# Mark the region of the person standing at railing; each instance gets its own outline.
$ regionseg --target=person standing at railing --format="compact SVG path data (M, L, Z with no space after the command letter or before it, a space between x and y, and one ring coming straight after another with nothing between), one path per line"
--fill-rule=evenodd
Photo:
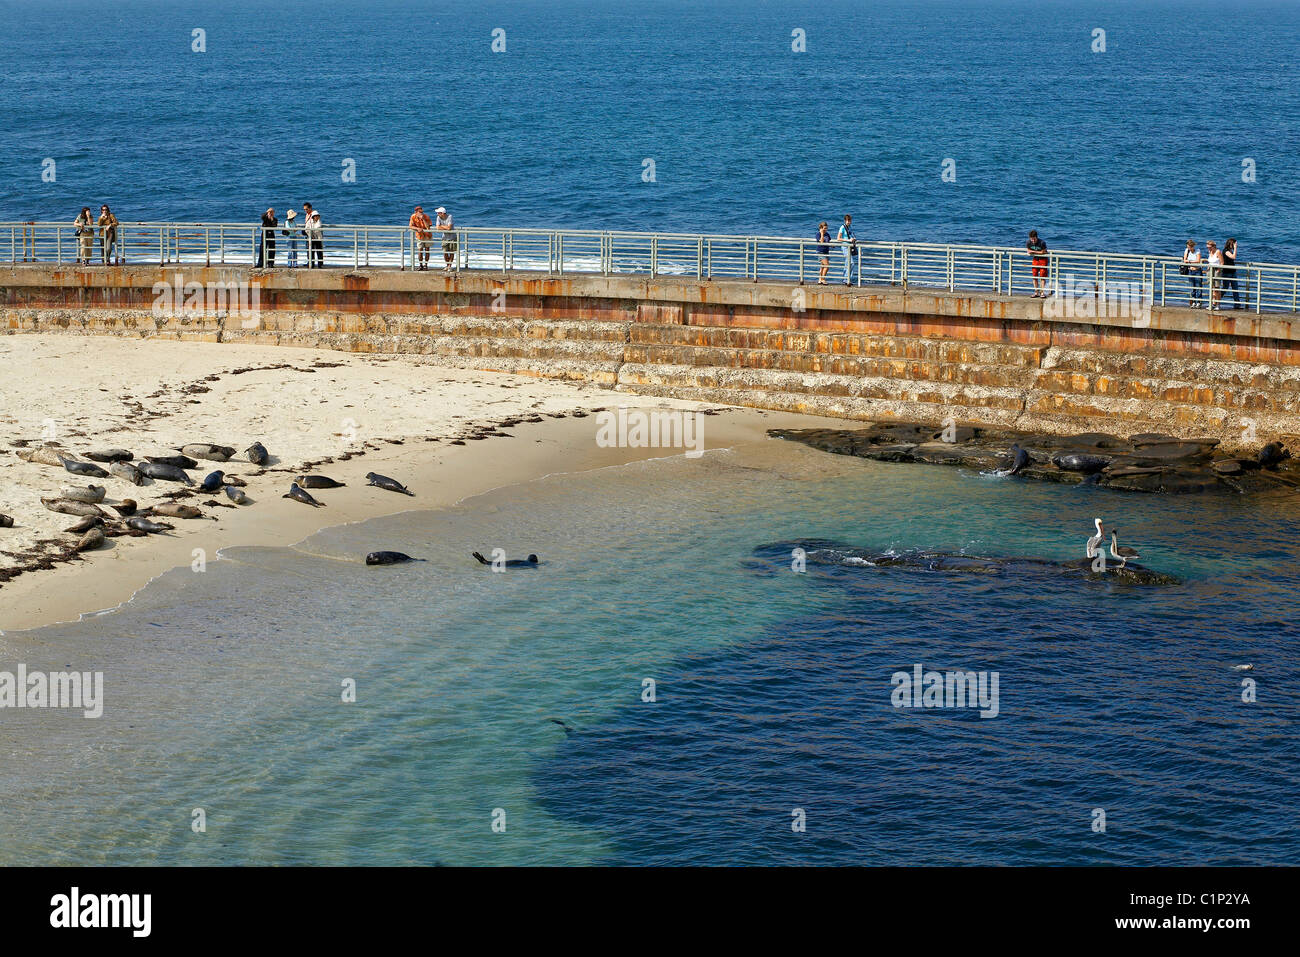
M818 284L827 284L826 279L829 268L829 244L831 240L827 221L823 221L818 225L818 230L816 251L820 261Z
M1224 291L1230 286L1232 290L1234 310L1240 308L1236 263L1237 259L1237 242L1235 238L1228 238L1225 243L1222 253L1224 266L1223 271L1223 284ZM1247 299L1250 293L1247 289Z
M256 268L274 268L276 251L275 229L279 226L274 208L270 208L261 216L261 226L257 251Z
M844 285L852 285L852 269L853 257L856 252L856 237L853 232L851 215L846 214L842 224L837 233L836 242L842 244L844 248Z
M75 233L77 240L78 264L88 265L93 251L94 235L94 219L89 206L83 208L74 221Z
M413 232L413 237L418 257L417 269L427 271L432 241L432 222L421 206L417 204L409 220L408 226Z
M104 265L111 265L120 261L117 236L118 222L108 205L101 205L101 212L97 222L100 232L101 257Z
M303 208L305 217L304 228L308 244L308 268L323 268L324 263L323 246L323 233L321 216L310 203L304 203Z
M1047 281L1049 260L1047 256L1048 248L1045 242L1039 236L1035 229L1029 232L1026 248L1031 257L1031 269L1034 288L1033 298L1047 298Z
M1189 306L1194 308L1200 305L1202 301L1202 278L1203 271L1201 254L1194 240L1188 239L1183 255L1180 273L1189 277L1191 292L1189 300Z
M295 228L296 211L290 208L286 211L286 216L282 235L288 237L287 267L296 268L298 264L297 256L300 230Z
M457 239L454 230L454 222L452 217L445 208L440 206L436 210L437 218L434 227L443 233L442 248L445 262L444 273L451 273L453 260L457 250Z
M1218 310L1218 301L1221 295L1221 285L1222 281L1221 274L1223 263L1223 255L1213 240L1207 242L1207 270L1209 274L1210 300L1210 311Z

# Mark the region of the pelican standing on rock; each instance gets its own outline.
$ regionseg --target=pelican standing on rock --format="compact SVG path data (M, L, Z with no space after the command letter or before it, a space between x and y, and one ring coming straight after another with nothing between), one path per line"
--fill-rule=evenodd
M1141 558L1137 550L1129 546L1122 546L1117 544L1117 530L1112 529L1111 536L1110 553L1112 557L1121 560L1121 568L1126 566L1127 560Z
M1086 557L1091 559L1096 557L1099 546L1104 536L1103 529L1103 523L1101 518L1095 518L1096 534L1088 539L1086 549Z

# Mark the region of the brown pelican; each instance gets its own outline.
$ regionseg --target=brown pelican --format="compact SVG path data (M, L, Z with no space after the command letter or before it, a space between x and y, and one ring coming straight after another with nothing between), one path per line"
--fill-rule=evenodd
M1140 558L1138 551L1129 546L1121 546L1117 544L1117 530L1112 529L1111 536L1110 554L1114 558L1121 560L1121 568L1125 567L1127 560Z
M1096 517L1095 522L1097 533L1088 540L1086 548L1086 557L1091 558L1095 558L1097 554L1097 548L1103 538L1102 519Z

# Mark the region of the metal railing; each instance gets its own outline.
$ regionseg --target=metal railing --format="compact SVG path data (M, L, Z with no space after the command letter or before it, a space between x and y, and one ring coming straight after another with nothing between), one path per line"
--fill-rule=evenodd
M263 265L273 268L343 267L447 270L452 271L537 272L549 275L643 275L715 280L771 281L801 285L819 282L824 262L826 284L934 289L1011 296L1044 292L1055 308L1086 317L1091 309L1176 305L1293 313L1300 311L1300 265L1240 263L1231 268L1204 263L1184 275L1180 258L1074 251L1031 254L1023 248L950 244L859 242L853 245L799 238L568 230L463 228L448 232L433 231L426 243L407 226L324 225L315 240L297 223L293 229L284 224L268 232ZM79 232L68 223L0 223L0 264L40 263L99 266L131 263L165 265L249 265L257 263L261 227L244 223L122 223L116 226L116 248L106 248L102 228Z

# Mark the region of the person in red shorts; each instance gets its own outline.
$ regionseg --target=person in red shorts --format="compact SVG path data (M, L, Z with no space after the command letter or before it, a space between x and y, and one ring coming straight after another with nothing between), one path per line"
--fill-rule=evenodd
M1048 273L1048 259L1045 254L1049 251L1044 241L1040 239L1036 230L1030 230L1026 247L1032 258L1032 272L1034 287L1033 298L1047 298L1046 279Z

